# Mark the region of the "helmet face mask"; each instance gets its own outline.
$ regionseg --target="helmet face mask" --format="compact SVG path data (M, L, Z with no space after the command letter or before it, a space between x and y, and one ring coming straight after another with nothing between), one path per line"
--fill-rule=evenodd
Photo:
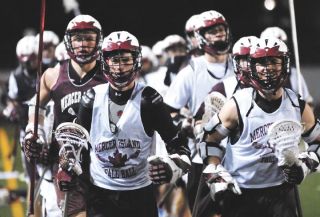
M66 30L64 40L67 52L71 59L81 65L91 63L99 57L102 43L102 31L100 23L92 17L88 15L79 15L69 22Z
M103 57L103 70L106 75L107 79L112 85L120 90L130 85L134 80L138 73L141 69L141 61L142 57L141 54L141 49L138 41L135 36L125 31L118 32L114 32L112 33L104 39L102 47Z
M257 41L255 46L250 53L250 66L251 70L250 79L253 87L257 90L265 94L275 94L277 90L281 88L286 80L289 74L290 66L290 61L288 49L284 42L279 39L273 38L268 39L264 38Z

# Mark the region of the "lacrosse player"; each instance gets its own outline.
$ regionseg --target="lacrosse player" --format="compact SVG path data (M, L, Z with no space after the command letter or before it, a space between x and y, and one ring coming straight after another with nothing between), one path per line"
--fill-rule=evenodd
M298 75L298 71L297 70L293 64L291 64L291 65L288 78L284 84L284 87L287 87L300 94L302 99L306 101L309 105L313 106L313 98L310 93L306 82L304 78L303 74ZM275 37L281 40L288 45L288 38L286 33L284 30L277 26L271 26L273 27L268 27L261 32L260 37L261 38ZM299 92L299 85L301 85L302 93ZM298 76L300 76L300 84L297 82L299 81Z
M102 47L105 73L109 83L96 86L86 93L81 100L78 117L76 122L85 127L90 133L90 142L91 146L90 153L90 178L91 182L89 199L87 204L89 216L104 216L121 217L125 216L140 217L157 217L158 213L152 184L173 183L190 169L189 152L186 137L182 137L178 132L173 124L169 113L163 103L161 95L153 89L138 82L135 78L141 67L141 49L137 37L125 31L117 31L110 34L104 39ZM156 156L152 154L155 131L157 131L165 142L169 155Z
M196 142L201 140L203 135L203 127L210 119L215 113L219 112L226 100L231 98L236 91L246 87L250 87L250 80L249 75L250 71L248 67L248 60L250 52L251 46L259 39L254 36L247 36L239 39L234 45L232 50L233 62L235 72L235 76L231 76L218 83L214 86L201 105L195 117L195 122L194 133L196 138ZM194 214L199 213L199 211L204 212L204 210L208 208L211 210L213 208L206 203L202 203L203 197L197 197L197 200L201 200L195 202L195 210L196 210ZM200 188L198 188L198 194L203 194L200 192L204 191L204 195L208 190L204 179L200 179ZM226 145L227 139L225 139L220 143L221 147Z
M207 181L208 194L196 195L215 202L215 206L219 205L221 216L244 216L258 217L267 216L297 216L297 202L295 198L294 186L301 183L306 175L318 165L319 159L315 152L306 152L299 156L299 162L289 166L278 166L280 159L276 156L277 145L272 144L268 138L268 128L276 121L290 119L304 123L304 131L302 138L309 143L320 141L320 128L309 105L291 90L282 87L288 75L290 64L288 49L285 43L278 39L270 37L270 38L259 39L250 51L250 82L253 88L247 88L237 91L233 96L222 108L220 112L212 117L208 123L204 126L205 138L199 145L200 154L207 165L201 177ZM220 144L221 140L228 137L228 142L225 150ZM208 216L213 213L207 212L197 216Z
M46 142L44 132L43 121L45 114L44 106L48 103L51 98L54 102L54 130L60 123L67 122L72 122L76 117L80 100L83 93L93 86L106 82L105 77L101 71L101 67L100 63L97 59L99 55L103 38L102 37L102 31L100 23L90 15L78 15L70 21L66 29L64 39L67 51L70 59L61 62L59 66L54 68L48 68L41 77L40 102L38 133L38 138L34 138L33 134L35 103L29 107L29 123L26 128L26 135L24 141L24 150L27 158L38 160L41 155L41 150ZM50 152L53 156L53 181L56 186L57 191L58 205L61 206L64 191L70 191L69 201L66 210L68 216L86 216L85 209L85 182L82 177L77 178L74 174L65 173L58 164L59 145L54 142L50 147Z
M192 118L196 113L204 99L214 85L225 78L233 74L233 69L231 57L228 53L231 45L231 35L228 23L222 14L213 10L202 12L197 17L197 21L194 28L194 33L198 41L200 48L204 51L204 55L198 57L192 58L189 64L178 73L175 79L170 86L164 98L164 102L170 107L172 116L176 123L181 123L181 126L189 126L183 123L183 119L186 118L179 114L179 110L186 106L190 110ZM189 173L187 187L188 197L191 210L198 186L199 179L202 169L202 161L197 152L193 144L191 148L193 159L192 171Z

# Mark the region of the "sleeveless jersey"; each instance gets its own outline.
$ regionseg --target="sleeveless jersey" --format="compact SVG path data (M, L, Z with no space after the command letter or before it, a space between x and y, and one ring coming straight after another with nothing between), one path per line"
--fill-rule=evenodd
M279 185L284 182L284 177L277 164L277 159L274 152L274 148L268 143L267 134L268 128L273 122L288 119L292 119L300 122L301 118L300 109L297 95L289 89L283 90L282 101L278 109L271 113L264 112L255 102L253 98L255 91L251 88L244 88L246 89L239 90L233 95L238 105L241 117L243 121L243 131L235 144L228 143L227 145L225 157L223 163L225 167L236 180L242 188L264 188Z
M227 100L228 99L230 99L237 90L241 88L237 88L238 80L237 81L236 76L231 76L223 80L224 87Z
M144 130L140 112L141 110L141 95L145 85L137 83L132 93L131 97L128 101L118 122L116 123L117 131L115 132L110 129L109 114L109 110L108 106L110 98L108 92L109 88L109 84L105 84L99 85L94 88L96 94L93 106L93 116L91 125L90 138L92 148L90 151L91 162L90 167L90 172L93 184L106 189L117 190L131 190L141 188L151 184L148 175L147 157L151 154L153 142L153 137L149 137Z
M216 84L224 79L229 76L234 75L232 63L229 57L227 63L210 63L202 56L195 58L191 60L190 64L181 70L178 74L173 82L170 86L164 98L164 102L173 108L180 109L186 105L192 113L194 117L195 116L200 106L211 89Z
M55 119L54 130L60 123L67 122L72 122L76 116L79 108L79 103L83 93L89 89L99 84L106 83L106 78L100 70L97 70L92 78L85 83L80 85L77 85L72 82L69 76L69 71L70 63L70 59L61 63L59 71L59 75L56 83L50 92L52 100L55 102L54 107L54 115Z

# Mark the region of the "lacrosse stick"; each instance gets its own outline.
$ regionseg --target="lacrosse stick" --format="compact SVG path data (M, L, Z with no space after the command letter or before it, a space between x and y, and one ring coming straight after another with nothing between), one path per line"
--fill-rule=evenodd
M59 156L65 159L68 163L68 168L65 168L69 171L73 170L77 175L81 175L82 171L80 163L80 157L81 151L83 147L88 150L89 134L85 128L78 124L69 122L66 122L61 124L56 128L55 133L55 137L60 147ZM63 204L63 216L67 216L67 206L69 194L68 192L65 192L65 196ZM68 153L72 153L74 159L70 159Z
M56 128L55 133L55 137L60 147L59 156L62 157L67 157L62 155L66 154L64 153L69 153L71 152L75 158L73 162L69 162L69 164L68 171L69 171L73 170L77 175L81 175L82 171L80 164L80 157L81 151L83 147L88 150L89 133L88 132L85 128L78 124L69 122L66 122L61 124Z
M301 135L303 131L303 127L299 122L292 120L281 120L283 121L278 121L274 123L269 127L268 132L268 136L270 145L275 148L275 154L278 160L278 166L289 166L289 167L298 162L299 148L299 144L301 139Z
M298 157L299 153L299 143L301 139L301 135L303 132L303 126L298 122L294 120L284 120L282 121L278 121L274 123L269 127L268 132L269 142L271 146L275 148L275 154L278 160L278 166L291 166L299 163ZM295 184L294 188L295 198L297 206L297 212L299 217L302 217L302 211L299 194L297 187Z
M205 136L204 135L203 129L204 127L215 114L219 112L227 100L225 96L218 92L214 91L215 92L212 92L208 95L207 96L204 101L204 113L202 117L201 124L197 122L194 129L194 133L196 138L195 142L197 144L202 141ZM191 158L193 159L197 153L198 152L193 152ZM199 149L199 147L196 148Z
M204 126L213 116L214 115L219 112L227 100L225 96L218 92L214 91L215 92L212 92L206 97L204 102L205 108L205 112L202 117L202 126Z

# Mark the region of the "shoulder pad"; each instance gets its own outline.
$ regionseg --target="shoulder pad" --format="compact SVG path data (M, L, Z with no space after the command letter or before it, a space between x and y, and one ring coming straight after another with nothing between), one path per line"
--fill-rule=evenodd
M91 88L85 92L82 97L81 100L80 104L83 106L88 107L92 107L93 105L93 104L95 97L95 92L93 88Z
M163 102L163 99L161 95L154 89L152 87L146 86L143 91L142 94L142 99L144 103L151 104L158 104Z

